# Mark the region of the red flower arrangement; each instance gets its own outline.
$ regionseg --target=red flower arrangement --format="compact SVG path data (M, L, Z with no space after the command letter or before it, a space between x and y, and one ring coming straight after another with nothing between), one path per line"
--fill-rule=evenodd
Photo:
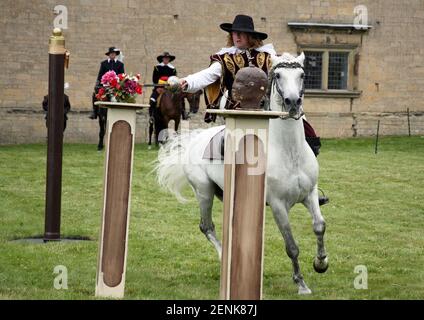
M136 103L136 96L142 94L142 87L139 82L141 78L140 73L135 76L125 74L121 74L117 75L114 71L110 71L103 75L101 80L102 88L100 88L96 96L97 99L101 101L111 101L131 103Z

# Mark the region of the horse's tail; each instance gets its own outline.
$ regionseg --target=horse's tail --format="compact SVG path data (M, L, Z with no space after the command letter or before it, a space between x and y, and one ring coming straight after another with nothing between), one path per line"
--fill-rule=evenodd
M173 136L160 148L155 168L157 176L157 183L163 188L174 194L178 200L183 203L188 202L181 193L183 189L188 183L184 170L184 164L188 163L189 155L189 149L188 147L193 136L198 134L196 131L190 133Z

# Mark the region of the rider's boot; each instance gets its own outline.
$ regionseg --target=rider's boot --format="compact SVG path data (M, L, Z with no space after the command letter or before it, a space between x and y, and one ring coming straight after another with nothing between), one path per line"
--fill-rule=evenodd
M156 101L153 101L151 98L149 105L150 103L149 112L149 122L150 124L154 124L154 111L156 107Z
M97 113L95 109L93 109L90 114L89 117L89 118L93 120L96 119L97 119Z
M91 111L90 115L88 117L92 120L93 120L97 119L97 116L95 112L93 111L95 110Z

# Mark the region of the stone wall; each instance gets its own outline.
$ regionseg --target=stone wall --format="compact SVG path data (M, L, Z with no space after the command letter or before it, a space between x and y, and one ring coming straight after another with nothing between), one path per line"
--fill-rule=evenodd
M65 32L66 46L71 52L70 68L66 73L66 82L70 83L69 94L72 106L66 137L67 141L84 142L95 142L97 138L97 124L87 118L91 105L91 95L100 61L105 58L104 53L108 46L116 45L124 51L127 72L142 73L145 82L151 82L152 67L156 62L155 57L166 49L177 56L175 64L181 77L209 66L208 57L226 44L226 34L217 27L223 22L231 22L235 14L244 13L254 17L256 29L269 33L268 42L272 42L279 53L286 51L296 53L297 47L294 35L287 25L289 21L308 22L353 23L355 6L364 5L368 8L369 22L374 28L360 36L360 58L358 68L358 90L362 91L360 98L306 98L305 105L308 117L321 136L335 137L373 134L377 117L393 123L404 123L406 107L414 114L415 134L424 134L424 127L421 115L424 111L423 99L424 69L424 2L420 0L399 1L395 0L297 0L248 0L244 1L168 0L63 0L59 2L50 0L0 0L1 7L0 16L1 39L0 54L0 143L41 142L45 131L41 107L42 98L47 93L48 67L48 40L53 27L55 5L65 5L68 9L68 28ZM405 134L404 125L388 125L383 134ZM146 117L139 115L141 140L145 139ZM200 114L191 126L203 126ZM139 102L146 103L150 94L147 90Z
M6 108L0 110L0 127L3 131L0 135L0 144L44 143L47 141L47 130L43 112L38 110L20 109L14 109ZM84 143L97 144L99 135L99 127L98 120L92 120L88 118L89 111L79 110L81 111L71 111L68 116L67 126L64 135L64 143ZM149 136L148 114L147 111L137 111L136 143L141 143L148 142ZM201 111L197 114L191 114L189 121L182 121L180 128L188 129L207 128L213 124L206 124L203 120L205 111ZM224 124L223 119L218 119L214 125L219 125ZM173 128L173 121L171 121L168 127Z

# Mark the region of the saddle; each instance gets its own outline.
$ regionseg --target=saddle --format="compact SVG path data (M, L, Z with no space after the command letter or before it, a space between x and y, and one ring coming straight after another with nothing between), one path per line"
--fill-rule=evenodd
M203 155L203 159L208 160L224 160L224 152L225 132L225 128L223 128L223 129L213 136L206 147Z

